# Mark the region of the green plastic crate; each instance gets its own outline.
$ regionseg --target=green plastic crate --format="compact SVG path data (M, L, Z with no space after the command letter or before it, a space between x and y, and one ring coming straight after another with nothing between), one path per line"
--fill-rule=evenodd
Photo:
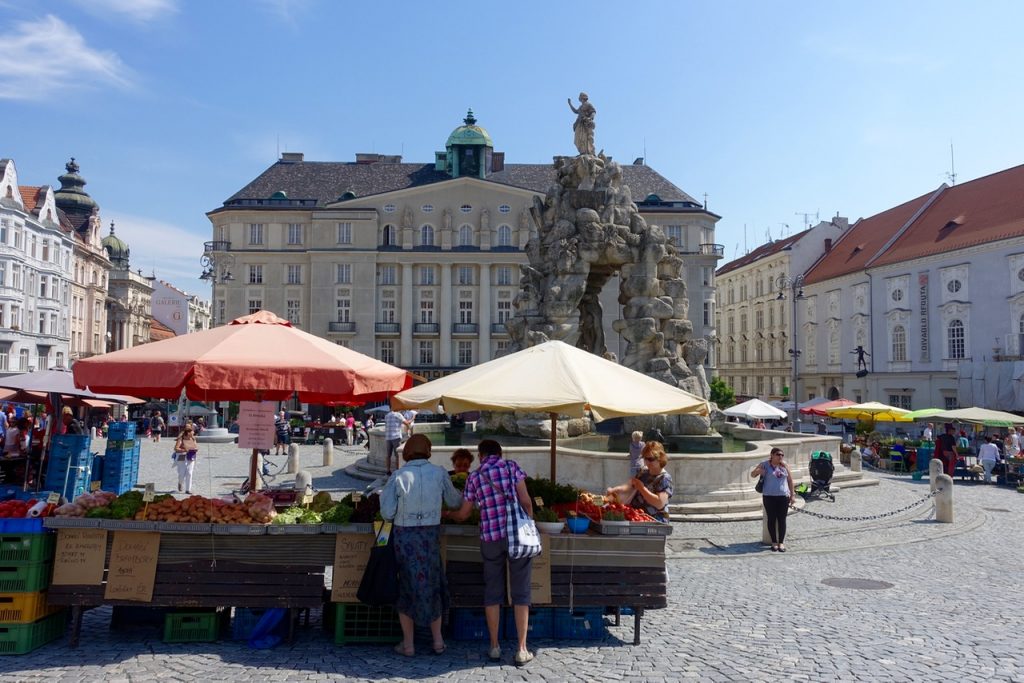
M393 607L376 607L360 604L338 603L336 607L335 628L335 645L343 645L357 643L376 643L385 644L396 643L402 640L402 633L397 613Z
M19 655L28 653L62 636L65 630L67 622L67 611L61 611L32 623L26 624L0 624L0 655Z
M0 593L32 592L45 590L49 583L53 563L48 561L26 564L6 564L0 565Z
M38 534L8 534L0 535L0 564L9 565L28 564L49 561L53 559L56 541L56 535L48 532Z
M166 614L165 623L163 643L212 642L218 639L221 617L217 612L177 612Z

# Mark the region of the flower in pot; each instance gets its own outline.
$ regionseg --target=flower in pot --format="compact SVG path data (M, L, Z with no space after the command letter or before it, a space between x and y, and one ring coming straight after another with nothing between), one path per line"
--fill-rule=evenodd
M534 520L539 531L548 534L556 534L560 533L564 524L558 517L557 513L549 508L543 507L539 507L534 509Z

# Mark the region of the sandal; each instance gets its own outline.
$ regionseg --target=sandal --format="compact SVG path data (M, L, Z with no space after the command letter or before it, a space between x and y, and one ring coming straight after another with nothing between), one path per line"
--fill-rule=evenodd
M405 649L404 643L400 642L395 645L394 650L395 653L405 657L413 657L415 653L414 648Z
M774 552L778 552L779 550L779 546L774 544L773 544L771 548L771 551Z
M442 655L446 652L447 648L446 643L441 643L440 646L436 645L432 646L432 651L434 655Z
M786 549L783 544L782 546L781 543L778 549L779 552L786 552Z

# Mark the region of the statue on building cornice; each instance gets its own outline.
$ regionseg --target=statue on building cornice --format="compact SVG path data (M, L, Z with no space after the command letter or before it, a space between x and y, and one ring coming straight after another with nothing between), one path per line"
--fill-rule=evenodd
M570 109L577 117L573 125L574 135L574 143L580 155L595 155L594 137L596 109L589 101L588 95L583 91L579 95L580 104L578 108L573 106L571 98L567 99Z

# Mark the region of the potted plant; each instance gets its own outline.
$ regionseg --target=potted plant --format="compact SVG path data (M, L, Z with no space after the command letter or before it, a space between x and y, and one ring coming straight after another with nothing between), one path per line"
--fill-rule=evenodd
M606 524L618 526L626 525L630 522L627 521L623 512L618 510L603 511L601 520L602 524Z
M564 524L560 521L556 512L546 507L537 507L534 512L534 520L539 531L551 535L560 533Z

